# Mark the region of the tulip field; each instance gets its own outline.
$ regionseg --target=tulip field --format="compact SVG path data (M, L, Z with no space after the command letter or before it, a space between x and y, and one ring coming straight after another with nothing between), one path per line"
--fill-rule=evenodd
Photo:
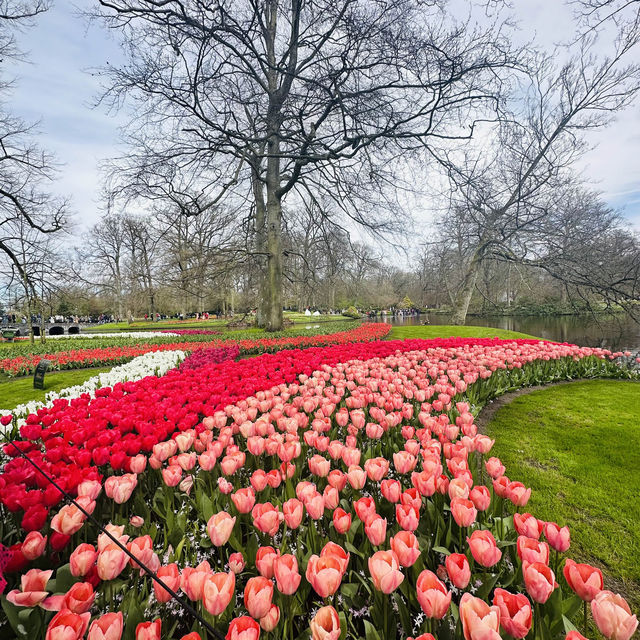
M269 640L422 640L579 639L596 634L609 640L629 640L638 626L637 618L599 569L573 560L571 534L559 512L554 521L543 521L526 509L532 492L491 453L495 441L478 431L474 418L487 401L511 389L567 379L636 376L618 352L541 341L462 338L383 340L389 325L370 324L333 335L258 340L219 351L220 341L188 343L192 354L164 374L119 383L71 398L59 398L26 417L2 416L7 439L0 457L0 541L8 548L0 558L2 599L0 638L63 640ZM238 354L258 353L253 358L237 359Z

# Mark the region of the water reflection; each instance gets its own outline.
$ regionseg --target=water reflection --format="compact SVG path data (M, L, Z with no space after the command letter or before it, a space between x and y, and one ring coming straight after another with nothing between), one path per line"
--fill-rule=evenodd
M466 324L474 326L495 327L529 334L550 340L573 343L585 346L601 347L616 350L636 350L640 348L640 325L628 316L623 314L614 316L544 316L513 317L499 316L468 317ZM383 321L397 326L418 325L426 323L435 325L450 324L451 316L447 314L423 314L419 316L396 317L388 316L379 316L371 321Z

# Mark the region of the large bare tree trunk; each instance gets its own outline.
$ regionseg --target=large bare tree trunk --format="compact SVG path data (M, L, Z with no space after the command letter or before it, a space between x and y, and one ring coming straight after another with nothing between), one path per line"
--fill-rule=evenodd
M282 249L281 226L281 204L279 198L270 195L267 202L267 267L266 276L263 280L263 286L262 295L265 313L265 330L270 331L282 331L283 323L282 296Z
M259 298L257 308L256 321L257 327L266 327L266 322L267 312L266 301L263 293L266 287L265 283L267 270L266 265L266 235L266 207L264 202L263 187L257 171L254 167L252 170L252 188L256 210L255 217L256 253L259 267Z
M454 312L451 321L452 325L464 325L473 293L479 273L483 258L483 253L479 248L475 251L466 271L461 289L455 298Z
M46 336L45 317L45 313L44 296L41 301L40 308L40 322L39 326L40 328L40 343L43 344L46 342Z

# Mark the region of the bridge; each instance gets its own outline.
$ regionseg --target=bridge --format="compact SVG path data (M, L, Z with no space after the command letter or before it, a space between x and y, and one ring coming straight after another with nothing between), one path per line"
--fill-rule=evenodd
M94 326L95 324L67 322L55 322L53 323L45 322L45 334L50 336L61 335L76 335L82 332L82 329ZM29 328L27 323L23 323L4 324L0 327L1 331L15 331L16 337L23 337L29 335ZM40 325L33 324L34 335L40 336Z

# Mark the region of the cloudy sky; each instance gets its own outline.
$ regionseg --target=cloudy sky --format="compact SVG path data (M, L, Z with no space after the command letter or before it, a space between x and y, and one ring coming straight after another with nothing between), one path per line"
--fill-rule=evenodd
M38 18L36 26L20 36L20 43L30 62L16 65L13 71L18 80L11 99L12 110L28 121L40 121L41 145L54 152L61 163L61 172L57 190L71 196L78 222L85 227L99 219L101 183L99 161L118 155L118 129L126 120L126 114L109 114L102 108L92 106L99 91L99 81L89 70L108 64L116 64L122 59L116 39L98 24L87 25L68 0L54 0L53 8ZM616 122L606 130L592 135L591 141L596 147L583 158L582 169L594 187L603 191L610 205L620 208L636 228L640 230L640 108L637 104L618 116ZM567 39L575 31L571 13L561 0L514 0L514 12L520 23L522 37L548 47ZM92 0L76 0L76 7L85 8L93 4Z

